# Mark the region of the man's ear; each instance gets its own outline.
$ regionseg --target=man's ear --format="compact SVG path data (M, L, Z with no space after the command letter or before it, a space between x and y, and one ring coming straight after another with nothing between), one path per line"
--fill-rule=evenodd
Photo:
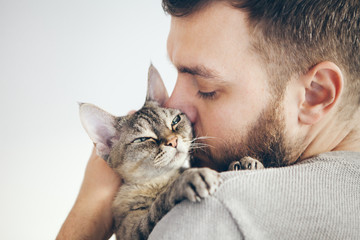
M151 64L148 71L148 85L147 92L146 101L154 101L158 102L160 106L163 106L166 101L169 97L167 91L160 75L156 68Z
M313 67L304 75L301 78L302 83L305 88L303 100L300 106L299 117L299 121L304 124L308 125L312 125L316 123L334 107L338 101L343 89L344 82L342 73L339 67L335 64L331 62L326 61L318 64Z
M81 122L86 131L93 142L97 151L97 154L106 161L112 148L114 144L119 138L119 134L116 128L115 129L116 118L110 114L94 105L84 103L80 103L79 113Z

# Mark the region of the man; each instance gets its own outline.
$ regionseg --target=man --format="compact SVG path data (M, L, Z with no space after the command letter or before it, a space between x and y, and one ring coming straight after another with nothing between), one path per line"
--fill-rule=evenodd
M168 40L168 51L170 59L178 70L178 78L174 91L165 106L182 109L192 121L196 136L209 136L203 142L210 146L206 152L196 152L195 166L207 166L223 172L231 161L250 156L259 159L267 169L255 171L228 172L222 174L224 182L215 195L196 205L185 201L178 205L157 224L149 239L355 239L360 236L360 127L359 123L360 87L360 62L359 51L360 5L358 1L319 0L315 1L257 1L243 0L221 1L199 0L177 1L163 0L164 10L172 15L171 28ZM59 239L103 239L111 234L111 215L109 206L120 181L98 157L92 155L78 199L59 233Z

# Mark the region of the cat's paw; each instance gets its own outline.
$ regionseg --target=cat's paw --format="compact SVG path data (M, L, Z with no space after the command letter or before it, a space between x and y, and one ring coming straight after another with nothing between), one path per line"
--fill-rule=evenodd
M221 182L220 174L217 172L208 168L192 168L185 171L179 178L180 190L181 197L189 200L193 202L198 202L202 199L208 196L213 194L217 189Z
M230 171L247 170L251 170L262 169L264 168L263 164L259 161L253 158L249 157L244 157L239 161L235 161L231 163L228 170Z

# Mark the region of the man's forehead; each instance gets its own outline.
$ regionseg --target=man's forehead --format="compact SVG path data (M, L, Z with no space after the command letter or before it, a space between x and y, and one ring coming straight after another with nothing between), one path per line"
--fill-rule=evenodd
M170 32L168 38L167 48L170 61L174 64L179 73L186 73L206 79L213 80L219 85L224 85L215 80L224 79L224 70L228 69L233 65L237 64L237 68L243 68L244 61L247 61L250 51L250 38L246 22L246 15L239 10L220 2L216 2L199 11L184 17L172 17Z
M170 30L168 38L167 46L170 59L172 58L172 52L177 50L180 51L186 50L195 52L200 55L202 50L204 55L213 52L215 52L222 48L227 48L240 43L248 41L249 34L247 22L245 13L221 2L214 3L202 10L185 17L172 17Z

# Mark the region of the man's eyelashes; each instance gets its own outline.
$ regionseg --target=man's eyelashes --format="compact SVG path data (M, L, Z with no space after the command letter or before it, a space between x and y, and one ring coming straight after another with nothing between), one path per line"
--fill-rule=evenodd
M199 98L209 100L213 100L216 96L217 95L216 91L208 92L206 92L198 91L197 95Z

